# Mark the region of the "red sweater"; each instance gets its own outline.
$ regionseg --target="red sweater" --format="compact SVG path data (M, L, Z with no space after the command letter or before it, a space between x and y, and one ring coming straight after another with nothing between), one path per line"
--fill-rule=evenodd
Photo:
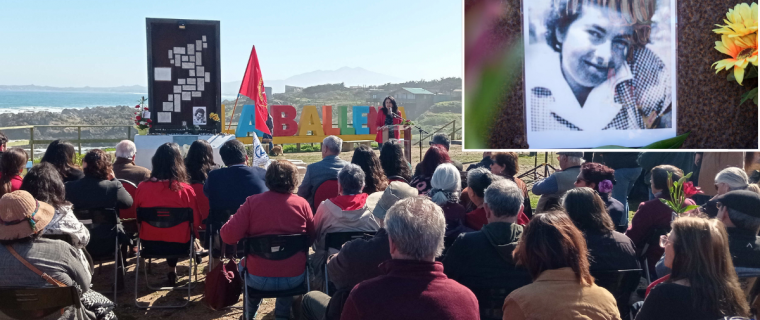
M476 231L482 230L482 227L488 223L486 216L486 212L483 206L471 211L466 214L466 226ZM523 211L520 211L518 215L517 224L525 226L530 221Z
M195 183L190 185L191 186L196 196L196 200L200 213L201 219L198 224L200 230L205 230L206 225L202 221L208 217L210 208L209 201L203 191L204 184L200 183Z
M12 177L10 181L11 183L11 191L15 191L20 189L23 181L23 178L19 175L15 175L17 176ZM0 179L2 177L1 173L0 175Z
M281 234L300 234L307 233L312 242L315 234L312 212L308 202L299 196L289 193L285 194L272 191L268 191L260 194L249 196L246 201L222 228L220 232L223 242L230 244L236 244L242 239L255 236ZM306 255L299 253L291 257L283 260L269 260L253 255L246 257L246 265L250 274L263 277L293 277L301 275L305 271L306 261Z
M191 186L185 183L181 183L182 188L178 191L170 190L168 181L143 181L137 188L134 200L134 204L135 208L165 207L168 208L191 208L193 211L193 229L197 238L197 231L201 218L196 199L196 195ZM169 228L157 228L141 221L139 235L142 240L186 243L190 241L190 234L187 223L182 223L176 226Z

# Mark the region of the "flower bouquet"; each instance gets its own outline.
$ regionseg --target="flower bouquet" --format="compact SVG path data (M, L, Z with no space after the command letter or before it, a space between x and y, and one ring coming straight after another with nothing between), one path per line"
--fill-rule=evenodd
M743 85L744 79L757 78L758 70L758 6L754 1L751 5L744 3L738 4L726 14L727 19L723 19L726 25L716 25L721 28L712 30L717 34L721 34L721 41L715 41L715 49L731 57L714 63L716 73L722 70L729 70L733 68L733 72L728 74L727 81L736 81L739 85ZM751 90L742 95L741 104L749 100L753 101L757 106L758 100L758 92L756 84Z
M133 120L135 124L134 126L138 131L138 135L148 135L148 129L152 127L152 120L150 119L150 115L149 108L144 106L147 100L143 97L139 100L139 104L134 107L138 110L134 113L135 115Z
M659 200L671 209L672 209L674 214L678 216L700 207L697 205L692 205L684 206L686 199L691 197L697 194L701 194L702 192L699 187L695 187L691 181L687 181L692 175L692 173L688 173L676 182L672 182L672 174L668 173L668 179L670 196L670 200L664 199Z

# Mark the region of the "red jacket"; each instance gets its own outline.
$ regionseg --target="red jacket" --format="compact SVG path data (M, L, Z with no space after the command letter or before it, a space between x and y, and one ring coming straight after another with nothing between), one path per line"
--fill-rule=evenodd
M379 129L380 127L385 126L385 121L386 117L385 112L385 108L381 106L378 110L375 124L378 129L376 135L376 140L374 140L380 144L383 144L382 137L382 130ZM394 117L393 124L401 124L403 119ZM400 130L397 129L395 132L395 138L399 140L400 134Z
M203 191L204 184L200 183L195 183L190 185L191 186L196 195L196 200L200 213L201 219L198 224L200 230L205 230L206 226L202 221L208 217L210 208L209 201Z
M313 216L310 206L306 200L297 195L280 193L272 191L268 191L260 194L249 196L244 203L225 225L221 229L221 239L228 244L236 244L243 238L263 235L282 234L308 234L310 239L314 239L314 229ZM291 257L283 260L268 260L258 256L250 255L245 258L249 274L264 277L293 277L301 275L305 271L306 261L306 255L299 253Z
M196 195L191 186L185 183L181 183L181 189L177 191L170 190L168 181L143 181L137 188L134 200L134 204L136 208L164 207L171 208L191 208L193 211L193 228L196 237L198 237L197 230L201 220L200 211L197 204ZM169 228L157 228L141 221L139 235L142 240L186 243L190 241L190 234L187 223L182 223L176 226Z
M342 311L341 320L406 319L437 319L441 320L470 319L479 319L479 311L478 302L475 296L468 288L449 278L443 273L443 265L439 262L431 262L393 259L380 264L382 275L362 282L355 286L350 293Z
M632 218L629 229L624 233L634 242L637 252L639 256L648 240L653 229L658 228L668 228L671 223L673 210L660 201L661 193L658 193L657 199L647 201L640 204L637 211ZM664 253L664 249L659 246L659 239L653 239L649 244L646 256L649 267L650 273L655 272L655 265ZM690 199L686 199L685 206L696 204Z
M20 189L23 181L23 178L19 175L15 175L17 176L12 177L10 181L11 183L11 191L15 191ZM0 177L2 177L2 174L0 174Z
M476 209L467 213L466 216L466 226L476 231L481 230L483 226L487 224L486 213L484 207L480 207ZM526 225L530 221L526 214L522 210L518 214L518 218L516 223L520 225Z

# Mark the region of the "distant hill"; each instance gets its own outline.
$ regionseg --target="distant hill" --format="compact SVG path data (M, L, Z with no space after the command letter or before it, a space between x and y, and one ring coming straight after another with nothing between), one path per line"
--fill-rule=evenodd
M45 91L68 92L84 92L107 93L147 93L148 91L147 87L136 85L130 86L108 87L53 87L47 86L25 85L0 85L0 91Z
M285 85L301 87L307 87L324 84L333 83L344 83L346 87L355 86L363 86L380 85L388 83L394 83L404 81L399 78L370 71L360 67L353 68L349 67L343 67L336 70L318 70L292 76L282 80L264 80L265 86L272 87L274 93L281 93L285 91ZM225 94L239 90L240 84L239 80L231 82L222 82L222 91Z

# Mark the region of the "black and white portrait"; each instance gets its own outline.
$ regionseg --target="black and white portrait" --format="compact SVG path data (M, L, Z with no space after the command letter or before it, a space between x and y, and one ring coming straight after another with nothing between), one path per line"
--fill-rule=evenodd
M193 125L206 125L207 120L206 111L206 107L193 107Z
M675 136L676 93L675 86L675 17L673 0L636 0L620 1L598 0L523 0L525 48L525 97L529 144L534 148L581 148L611 145L635 147Z

